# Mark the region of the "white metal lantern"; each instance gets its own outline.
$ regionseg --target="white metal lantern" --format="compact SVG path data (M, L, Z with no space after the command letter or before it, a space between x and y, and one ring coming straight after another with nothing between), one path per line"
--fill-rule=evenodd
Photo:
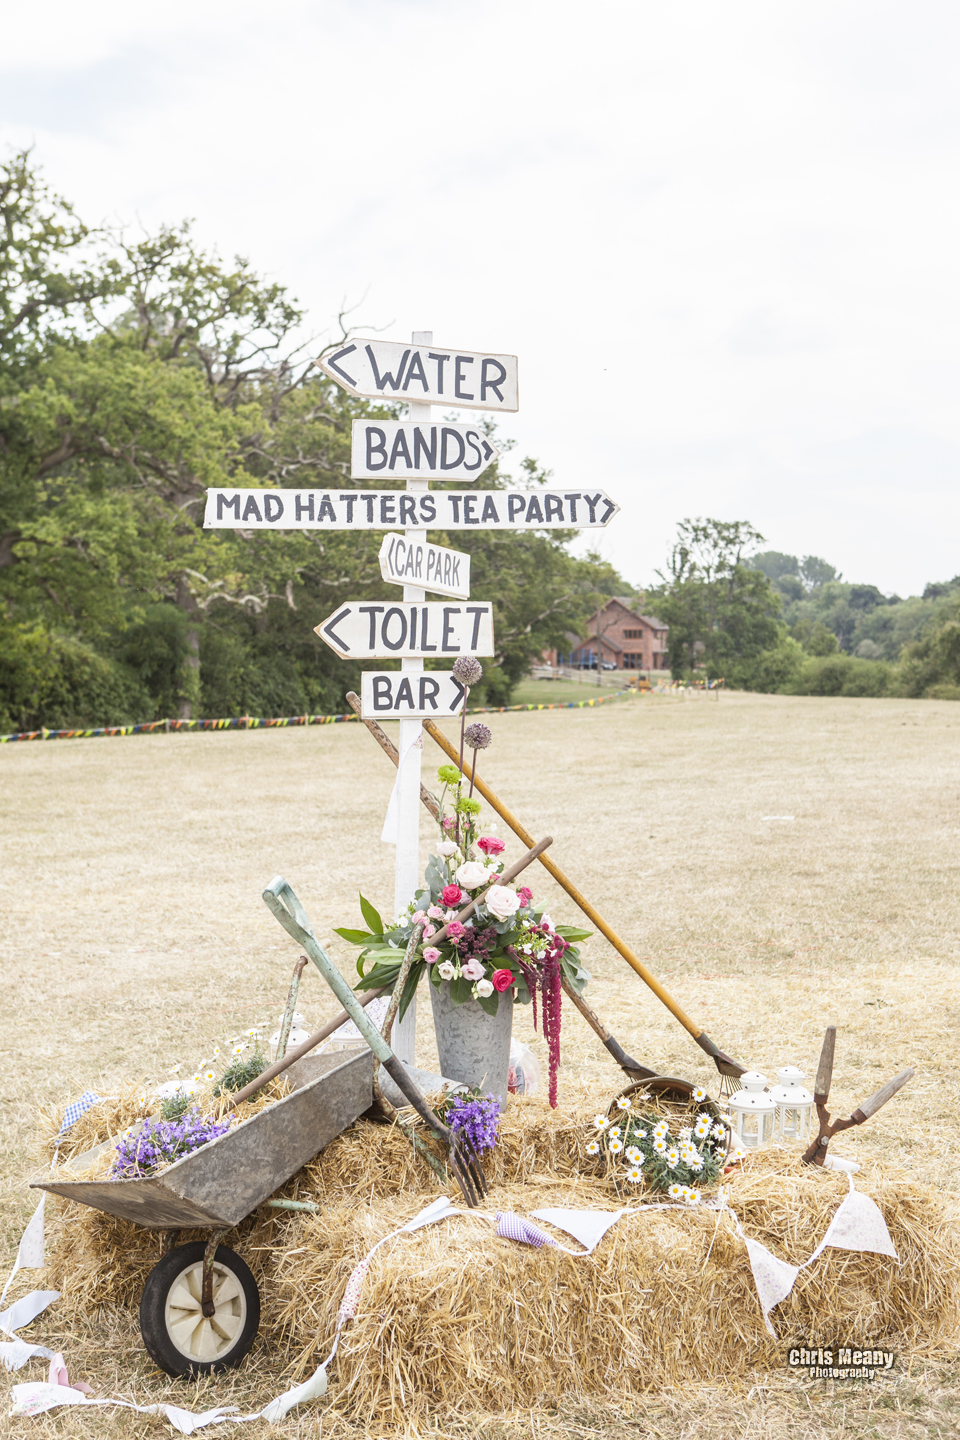
M765 1091L768 1079L757 1072L747 1072L741 1076L742 1089L731 1096L728 1103L733 1117L735 1134L746 1148L757 1148L770 1142L773 1136L776 1104L771 1095Z
M309 1032L304 1028L305 1018L301 1013L295 1013L292 1018L291 1029L286 1048L289 1051L309 1038ZM269 1038L269 1056L271 1063L276 1060L280 1037L285 1016L281 1015L279 1019L279 1029Z
M772 1087L770 1094L776 1106L775 1132L777 1140L790 1142L797 1141L806 1143L809 1139L814 1098L803 1086L804 1072L795 1067L787 1066L777 1071L778 1083Z

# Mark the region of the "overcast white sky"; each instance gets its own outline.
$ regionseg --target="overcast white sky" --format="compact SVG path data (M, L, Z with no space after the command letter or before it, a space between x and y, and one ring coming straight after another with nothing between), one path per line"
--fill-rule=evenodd
M193 215L203 241L246 256L302 299L317 333L328 329L343 300L364 302L355 317L399 340L431 327L438 343L519 354L521 409L503 428L566 485L602 485L623 508L599 543L630 581L650 580L684 515L750 519L774 549L823 555L851 578L905 594L960 571L958 364L960 9L946 0L727 0L595 0L591 5L563 0L169 0L157 7L105 0L25 6L5 1L0 46L0 140L32 145L48 176L88 221L171 222Z

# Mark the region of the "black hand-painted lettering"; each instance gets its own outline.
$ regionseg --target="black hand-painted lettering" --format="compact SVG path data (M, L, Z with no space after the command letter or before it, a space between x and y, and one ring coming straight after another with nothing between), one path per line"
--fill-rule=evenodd
M388 384L394 392L400 389L404 371L410 352L409 348L404 351L397 371L396 378L387 370L381 377L372 348L369 344L364 347L371 366L374 379L375 388L382 393Z
M412 544L408 551L407 560L404 575L415 578L417 569L417 561L415 548Z
M477 432L471 430L466 432L465 438L466 443L476 455L477 459L475 463L466 463L464 468L469 471L474 471L479 469L483 462L483 456L477 441L478 439Z
M493 495L488 493L484 497L484 505L481 518L481 522L485 524L489 521L499 524L499 517Z
M453 509L453 524L460 524L460 517L459 508L462 496L458 494L453 494L448 492L446 498Z
M366 509L366 521L368 525L374 524L374 507L378 496L375 494L365 494L361 497L365 503Z
M399 711L401 702L405 702L412 711L415 707L410 678L404 677L397 689L394 705L394 710Z
M241 497L238 493L230 499L222 493L218 492L217 497L217 520L222 519L224 514L224 509L232 509L234 519L240 521L240 503Z
M524 512L526 505L526 496L522 494L510 494L507 499L508 509L508 518L511 522Z
M479 525L479 520L474 514L474 508L478 502L478 497L474 495L463 496L464 512L464 523L468 525Z
M450 707L449 714L456 714L465 696L465 687L451 674L449 678L456 689L457 693Z
M383 470L387 466L386 434L383 429L373 426L367 426L365 431L366 439L366 469L376 471ZM374 463L374 457L379 457L379 463Z
M535 520L542 523L543 517L538 496L534 494L531 494L528 501L525 521L528 525Z
M346 653L350 653L350 645L334 632L334 626L345 617L350 614L351 607L347 606L335 615L323 628L323 635L331 640L337 649ZM371 635L373 632L373 626L371 621Z
M358 382L335 362L356 351L357 347L354 343L334 353L322 363L332 370L351 388L355 388Z
M424 395L429 393L429 384L424 371L423 365L419 351L415 351L408 367L403 389L407 391L412 380L416 379L420 381Z
M600 520L600 525L606 525L611 516L615 511L617 507L607 496L602 496L606 507L605 511Z
M430 443L428 447L422 428L418 424L414 431L414 467L417 471L422 468L421 456L425 456L428 463L428 468L432 471L436 470L437 441L437 426L430 427Z
M337 519L335 510L328 493L324 492L321 499L320 508L318 512L318 523L326 519L335 523Z
M548 493L545 496L545 519L548 521L553 519L563 520L563 500L559 495Z
M407 617L405 613L400 607L395 606L389 608L384 615L380 628L381 639L388 650L395 652L400 650L406 641L407 633ZM399 617L401 628L399 638L395 643L389 638L388 630L392 617Z
M295 495L295 520L300 521L305 514L312 523L315 519L314 509L315 497L314 493L310 493L306 505L302 502L300 492Z
M340 494L339 501L347 503L347 521L348 525L353 523L353 510L357 500L359 497L354 493Z
M386 556L387 569L392 576L402 573L401 546L405 546L406 542L401 536L390 535Z
M380 525L392 525L398 523L396 517L396 495L389 493L380 495Z
M441 432L440 465L441 470L450 470L460 465L464 458L465 452L464 440L459 431L449 427L443 427ZM457 442L458 452L453 460L448 459L448 445L450 437Z
M467 378L462 372L461 368L463 364L474 364L473 357L457 355L455 359L455 396L460 399L471 400L475 397L473 393L464 392L461 388L461 385L466 382Z
M416 499L415 495L403 494L399 497L400 513L400 524L407 526L416 527Z
M385 607L381 605L377 606L358 606L358 613L369 615L369 631L368 648L372 653L376 647L376 615L383 613Z
M583 498L589 509L589 522L592 526L596 521L595 511L601 497L601 492L597 492L593 497L584 493Z
M417 497L419 501L420 519L423 524L427 524L433 522L436 517L436 506L434 497L427 493L420 493Z
M481 605L479 606L466 606L466 614L474 616L472 634L469 646L470 651L475 653L478 643L479 631L482 618L488 613L489 605Z
M447 582L459 587L459 577L460 555L454 557L448 556L448 575Z
M443 367L450 359L450 355L432 352L428 352L428 358L437 362L437 394L442 396L444 392L443 381Z
M461 607L443 606L443 623L441 643L441 652L446 653L456 653L459 647L456 642L450 643L453 639L454 627L450 617L461 614Z
M579 492L575 493L565 493L563 498L570 503L571 519L577 521L577 501L582 498Z
M413 467L407 443L405 432L403 428L399 428L396 433L390 455L389 466L391 473L395 472L397 461L401 455L408 470Z
M496 360L491 358L483 358L481 372L481 401L486 400L486 393L488 389L492 390L502 404L504 396L499 387L506 378L506 368ZM499 372L494 379L488 379L488 370L495 370Z
M262 519L254 494L249 494L244 509L242 519L245 523L248 519L255 518L259 523Z
M420 676L419 687L420 698L419 707L421 711L425 710L427 701L435 712L438 708L436 697L439 693L440 687L439 682L428 674Z
M264 499L264 509L265 519L270 523L274 523L282 517L284 509L283 499L279 496L267 494Z
M430 610L428 605L424 605L422 613L420 650L424 653L436 652L437 646L428 643L429 624Z
M392 684L392 677L384 675L374 676L372 686L374 707L375 711L388 711L393 709Z
M423 551L423 546L419 544L416 548L416 578L421 578L422 571Z

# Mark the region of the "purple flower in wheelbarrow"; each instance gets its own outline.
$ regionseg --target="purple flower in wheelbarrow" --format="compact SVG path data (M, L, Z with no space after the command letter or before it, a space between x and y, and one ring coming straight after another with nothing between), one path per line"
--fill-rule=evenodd
M112 1176L118 1178L134 1178L156 1172L160 1167L170 1164L229 1131L231 1120L217 1121L212 1117L201 1117L199 1107L194 1107L178 1119L170 1121L147 1119L121 1137L115 1148L117 1156L111 1171Z
M478 1152L493 1148L498 1141L501 1108L497 1098L488 1093L487 1097L468 1098L455 1095L445 1114L446 1123L455 1131L465 1136Z

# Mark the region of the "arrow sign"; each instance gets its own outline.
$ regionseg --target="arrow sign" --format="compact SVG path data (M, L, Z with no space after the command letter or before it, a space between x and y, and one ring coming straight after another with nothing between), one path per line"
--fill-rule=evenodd
M463 704L464 689L450 672L394 672L363 672L361 678L361 718L398 719L439 718L458 714Z
M415 541L404 535L390 534L384 537L379 554L381 572L383 579L391 583L418 585L429 591L466 598L470 596L470 555L423 541Z
M353 421L351 468L352 478L411 478L475 480L484 469L499 458L501 452L474 426L459 424L426 424L416 421L372 421L359 419Z
M372 398L401 399L418 403L440 403L455 408L474 408L510 412L518 411L517 357L401 343L357 338L316 361L321 370L353 395Z
M344 659L473 655L490 655L494 654L492 605L488 603L456 604L406 602L394 605L356 602L345 604L315 627L315 633Z
M230 528L253 531L262 529L355 530L386 529L401 526L422 529L524 530L548 528L602 528L620 509L603 490L559 491L537 489L470 492L374 490L338 491L240 488L208 490L204 522L205 528Z

